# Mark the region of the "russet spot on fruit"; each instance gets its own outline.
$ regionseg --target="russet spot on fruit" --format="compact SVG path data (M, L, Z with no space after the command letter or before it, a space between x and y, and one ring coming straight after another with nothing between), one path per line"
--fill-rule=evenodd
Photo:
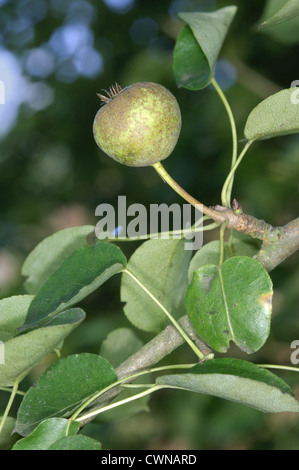
M122 89L117 85L111 88L108 97L100 94L98 95L104 103L95 116L93 127L93 132L96 143L104 152L118 162L128 166L149 166L168 157L176 145L181 129L181 115L179 106L176 99L171 92L161 85L150 82L140 82Z

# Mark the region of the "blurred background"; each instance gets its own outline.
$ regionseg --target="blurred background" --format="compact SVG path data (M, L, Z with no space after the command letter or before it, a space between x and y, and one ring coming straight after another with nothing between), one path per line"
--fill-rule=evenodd
M207 205L220 204L220 193L230 165L231 133L224 107L211 87L197 92L176 88L172 68L172 54L176 38L183 25L176 14L180 11L208 11L235 3L238 11L217 64L216 77L230 103L236 119L239 139L244 139L243 130L248 114L261 100L298 80L299 24L298 19L262 34L256 28L269 3L259 0L233 2L210 0L0 0L0 83L4 84L0 104L0 298L24 293L20 269L27 255L44 237L66 227L97 223L95 208L103 202L117 206L117 195L126 195L128 203L138 202L143 204L179 202L178 197L151 168L130 168L118 165L98 149L92 136L92 123L100 104L97 93L117 82L123 87L138 81L155 81L174 92L181 108L183 125L178 145L164 167L190 193ZM293 414L265 415L248 408L211 397L176 391L164 391L150 398L150 412L142 411L127 418L107 423L92 422L83 432L100 440L110 449L299 449L299 419ZM298 216L299 136L294 135L253 144L237 172L233 193L245 211L274 225L282 225ZM298 285L299 279L298 256L294 255L271 273L275 288L273 322L270 340L252 360L290 365L291 342L299 337ZM78 352L99 352L101 343L110 331L121 326L130 327L122 312L119 296L119 277L115 277L82 303L88 318L65 342L63 354ZM188 349L181 348L170 357L173 362L190 361ZM298 375L284 373L279 373L299 394ZM134 243L120 246L128 257L138 245ZM26 379L32 382L49 362L50 358ZM205 243L218 237L218 231L204 234ZM137 335L145 342L150 336L137 331ZM0 394L0 406L8 397Z

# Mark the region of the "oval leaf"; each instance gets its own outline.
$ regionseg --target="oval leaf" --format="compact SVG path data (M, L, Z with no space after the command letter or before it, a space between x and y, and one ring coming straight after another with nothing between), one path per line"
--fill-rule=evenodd
M201 89L207 86L213 77L217 60L226 35L237 9L235 6L229 6L213 12L185 12L179 13L179 17L190 27L188 28L184 27L178 38L174 53L174 72L178 85L195 90ZM199 46L197 48L194 38ZM191 33L193 33L194 39Z
M14 384L16 380L20 381L28 374L31 369L56 348L60 347L62 341L84 320L85 316L84 311L78 308L74 308L60 314L47 327L41 328L13 338L4 343L4 364L0 364L0 386L10 386Z
M87 226L73 227L61 230L55 233L41 241L28 256L25 261L22 268L22 274L26 279L24 283L24 286L27 292L31 294L36 294L51 273L57 270L61 263L78 247L87 245L89 236L94 234L95 227L90 225Z
M95 290L112 276L121 271L126 264L126 258L118 247L107 242L100 242L94 245L81 247L74 251L47 280L40 289L31 303L25 323L20 331L35 327L51 318L59 312L77 303Z
M210 360L202 364L199 364L192 368L189 373L164 376L160 377L155 381L159 384L162 384L177 388L219 397L250 406L264 412L272 413L285 412L299 412L299 404L289 386L282 380L267 370L261 368L249 362L237 359L225 358Z
M15 431L22 435L27 435L42 421L48 418L55 417L65 417L70 415L83 401L112 383L118 379L115 371L108 361L101 357L94 354L84 353L77 355L72 355L59 360L47 369L43 375L39 378L34 387L29 389L23 399L18 411L17 420Z
M298 89L294 88L290 88L281 91L269 97L260 103L250 114L247 120L244 131L245 135L248 140L261 140L270 138L299 132L299 118Z
M167 309L174 313L173 310L179 307L181 301L185 294L187 285L187 273L192 251L185 250L185 245L186 241L183 239L172 240L162 239L150 239L142 244L134 253L128 263L128 270L132 272L137 278L163 305ZM165 325L167 320L164 313L157 305L128 274L123 273L121 284L121 301L126 302L124 309L125 314L132 324L143 330L153 332L159 332Z
M35 430L28 436L17 441L12 450L48 450L50 446L56 442L57 440L65 437L67 432L71 435L77 433L80 427L80 423L72 421L68 429L68 420L61 418L51 418L46 420L39 424Z
M226 352L231 340L241 349L247 353L251 353L259 349L265 342L268 337L270 329L272 292L272 282L267 272L258 261L247 257L233 257L224 262L221 267L210 264L204 266L194 272L192 281L188 289L186 297L186 309L194 328L203 341L219 352Z

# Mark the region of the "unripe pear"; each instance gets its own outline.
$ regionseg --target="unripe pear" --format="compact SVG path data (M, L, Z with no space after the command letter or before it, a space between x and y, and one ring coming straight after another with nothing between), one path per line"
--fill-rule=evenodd
M176 99L171 92L161 85L150 82L140 82L122 89L117 85L111 88L108 96L98 95L104 103L95 116L93 127L93 132L96 143L104 152L118 162L128 166L149 166L168 157L172 152L177 142L181 128L181 115L179 106Z

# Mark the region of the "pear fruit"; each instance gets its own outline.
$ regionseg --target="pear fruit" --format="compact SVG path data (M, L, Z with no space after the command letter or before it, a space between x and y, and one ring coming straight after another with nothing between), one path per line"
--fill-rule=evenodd
M122 89L117 84L111 87L107 97L103 95L98 95L104 103L95 116L93 127L93 132L95 140L100 149L113 159L122 164L134 167L149 166L168 157L172 152L178 140L181 128L181 115L179 106L175 97L169 90L159 84L148 82L139 82Z

